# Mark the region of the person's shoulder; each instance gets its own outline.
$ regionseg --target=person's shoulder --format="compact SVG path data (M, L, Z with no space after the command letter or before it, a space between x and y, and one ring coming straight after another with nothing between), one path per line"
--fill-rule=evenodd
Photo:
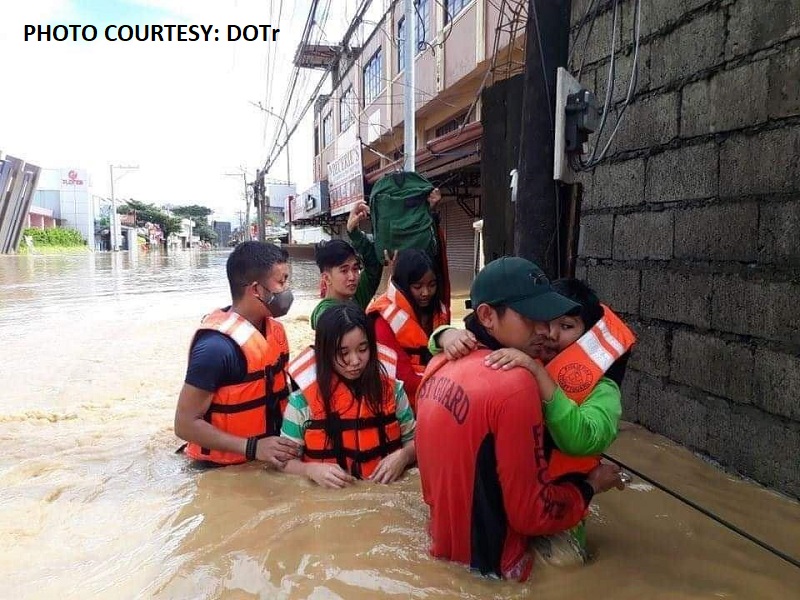
M197 333L192 345L192 352L213 352L217 353L228 352L235 352L238 346L234 340L224 333L211 329L200 329Z
M519 367L509 370L496 370L486 366L483 361L492 351L482 347L466 356L454 361L448 361L442 368L449 378L453 376L457 379L459 384L466 384L477 389L491 389L493 394L500 398L516 394L531 389L538 389L535 378L527 369Z
M336 303L336 300L328 298L324 298L318 302L312 311L310 319L311 321L312 327L316 325L316 321L318 320L322 313Z

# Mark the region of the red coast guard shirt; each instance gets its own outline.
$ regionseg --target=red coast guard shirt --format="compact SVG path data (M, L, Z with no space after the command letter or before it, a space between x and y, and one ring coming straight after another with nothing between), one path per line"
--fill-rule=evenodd
M416 447L424 500L430 507L431 554L436 557L464 563L484 574L526 580L533 562L526 550L529 537L556 533L576 525L584 515L592 496L592 489L581 476L568 475L555 482L548 479L544 445L544 429L540 395L533 374L522 368L498 372L483 365L489 351L484 349L452 362L439 355L432 361L418 393Z

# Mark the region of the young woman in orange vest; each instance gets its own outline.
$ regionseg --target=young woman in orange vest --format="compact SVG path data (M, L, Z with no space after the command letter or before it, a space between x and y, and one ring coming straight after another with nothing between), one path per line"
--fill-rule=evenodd
M428 347L428 340L433 330L450 322L450 309L440 301L439 283L433 261L426 252L414 249L399 251L396 259L393 274L386 293L376 298L367 308L367 312L373 320L377 342L394 350L398 356L398 378L403 382L413 410L415 406L416 394L426 367L431 357Z
M353 302L342 302L328 308L320 317L316 328L315 345L302 353L289 365L288 372L300 390L291 394L284 416L281 436L302 445L302 459L290 460L284 468L284 472L305 476L323 487L342 488L360 479L381 483L392 483L416 459L414 437L416 424L402 383L396 379L396 355L391 350L377 346L373 330L363 310Z

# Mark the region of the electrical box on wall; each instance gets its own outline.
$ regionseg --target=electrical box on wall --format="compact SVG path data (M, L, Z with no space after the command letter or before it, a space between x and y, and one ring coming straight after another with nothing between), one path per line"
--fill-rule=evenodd
M565 68L558 68L557 75L555 118L554 163L554 179L569 183L574 183L574 173L570 167L568 156L585 153L585 144L589 134L595 131L598 125L599 115L596 98L592 92L583 86Z

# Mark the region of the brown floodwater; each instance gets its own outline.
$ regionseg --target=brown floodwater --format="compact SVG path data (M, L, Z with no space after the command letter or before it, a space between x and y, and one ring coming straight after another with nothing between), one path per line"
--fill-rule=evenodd
M223 252L180 252L169 255L89 254L62 256L0 256L0 382L0 541L0 598L233 598L548 598L680 599L709 598L800 598L800 570L637 478L624 492L612 491L597 498L587 528L595 560L586 567L559 568L538 563L528 584L482 580L458 565L432 560L427 554L426 514L415 469L392 487L361 483L345 491L325 491L308 482L249 465L204 472L188 470L172 431L173 410L185 369L188 341L203 314L228 301ZM627 425L610 453L792 556L800 558L800 505L777 494L729 475L661 437ZM294 352L311 340L308 318L318 284L314 264L300 261L291 266L297 300L285 322Z

